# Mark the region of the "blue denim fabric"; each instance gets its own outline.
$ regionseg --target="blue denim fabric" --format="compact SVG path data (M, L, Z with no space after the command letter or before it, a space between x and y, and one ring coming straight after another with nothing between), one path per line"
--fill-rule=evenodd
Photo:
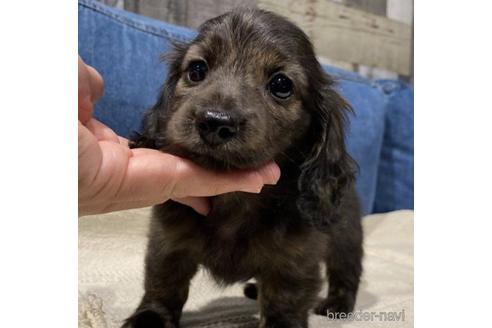
M356 185L359 197L361 200L363 213L368 214L373 212L373 206L376 195L376 185L378 173L379 159L382 145L384 128L384 100L380 93L367 82L357 81L338 78L338 83L337 88L340 92L350 103L354 110L354 114L349 115L349 123L347 129L346 136L347 150L359 165L359 169L356 181Z
M384 93L386 98L385 115L385 127L384 138L380 161L374 208L374 212L385 212L398 209L414 209L414 109L413 111L414 92L412 88L405 84L398 81L388 80L381 80L376 82L379 89Z
M190 30L150 19L124 11L112 8L95 1L81 1L79 3L79 23L78 36L79 54L85 62L98 70L104 78L105 84L104 96L97 104L95 110L95 117L112 128L121 136L127 136L132 132L139 129L144 111L149 108L156 102L158 93L167 74L166 66L161 63L160 55L169 50L173 41L187 41L193 38L196 33Z
M122 136L127 136L133 131L139 130L143 112L154 104L167 74L167 66L159 61L160 55L169 50L173 41L190 41L197 33L193 31L106 6L94 1L86 0L79 0L79 54L88 64L93 66L103 75L105 82L105 94L96 106L95 117L109 126ZM357 180L357 188L362 204L364 215L373 212L375 199L381 199L376 193L376 189L384 195L385 184L393 186L401 183L378 178L378 170L392 164L389 156L390 163L380 163L380 156L382 152L385 120L385 114L392 106L392 101L398 103L399 97L392 97L381 90L382 83L376 83L351 72L332 67L324 67L338 82L337 87L341 93L353 106L355 115L350 115L347 133L347 142L348 150L358 163L360 168ZM388 199L386 208L394 209L395 204L400 204L397 199L383 196L382 200ZM384 175L391 179L401 179L398 175ZM413 151L410 155L413 164ZM386 148L393 146L389 142Z

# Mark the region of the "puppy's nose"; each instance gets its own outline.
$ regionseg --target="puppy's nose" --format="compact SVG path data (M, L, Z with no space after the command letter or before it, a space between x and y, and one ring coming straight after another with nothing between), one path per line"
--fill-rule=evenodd
M196 123L197 128L202 139L210 145L218 145L226 142L236 136L238 130L238 126L234 119L227 113L223 112L206 110L197 114Z

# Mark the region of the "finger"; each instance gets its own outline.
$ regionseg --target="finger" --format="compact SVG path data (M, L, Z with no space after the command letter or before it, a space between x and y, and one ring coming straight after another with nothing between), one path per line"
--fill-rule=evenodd
M94 103L102 97L104 89L104 84L103 79L99 72L89 65L86 65L87 69L89 73L90 79L91 99L93 103Z
M79 108L78 113L78 119L81 123L85 124L91 119L93 111L93 106L91 101L87 98L81 99L79 96L79 100L78 104Z
M249 171L222 173L206 170L184 159L155 150L139 148L141 149L131 149L132 155L129 160L124 181L119 188L117 198L123 201L142 201L147 205L161 203L170 198L203 197L207 197L234 191L239 191L259 193L264 184L274 184L278 180L280 173L278 166L272 162L258 171Z
M281 174L279 166L274 162L270 162L258 169L259 173L263 180L265 184L269 185L273 185L277 184Z
M91 131L79 121L78 124L78 172L79 194L79 201L90 196L90 186L97 176L98 169L102 164L104 155L95 137Z
M270 163L257 170L226 172L218 172L206 170L188 161L182 159L177 162L173 189L171 197L193 196L198 197L213 196L230 192L238 191L254 193L259 193L265 184L276 184L280 176L280 168L274 163Z
M93 68L85 64L79 55L78 60L78 117L81 122L85 124L92 117L93 109L93 105L97 99L101 98L103 91L103 80L100 74Z
M163 202L169 199L171 194L171 186L175 164L174 156L162 153L156 150L146 149L129 149L131 156L128 161L124 180L115 197L121 201L136 202L141 202L147 205L152 205Z
M78 60L78 119L84 124L88 122L92 115L93 108L93 104L91 98L91 90L90 75L85 64L79 55Z
M208 198L202 197L187 197L183 198L173 198L173 200L180 203L188 206L192 208L197 212L202 215L206 216L209 213L210 209L210 201Z
M121 143L118 135L111 129L102 123L98 121L95 119L90 119L85 125L94 135L98 141L109 141L117 143Z

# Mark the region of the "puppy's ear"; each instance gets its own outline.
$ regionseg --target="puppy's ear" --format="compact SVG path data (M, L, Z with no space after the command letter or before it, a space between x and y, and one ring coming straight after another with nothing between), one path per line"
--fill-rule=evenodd
M319 80L319 87L314 87L312 91L312 99L310 104L312 115L310 142L313 146L301 167L301 173L298 184L301 195L298 201L297 206L304 217L312 224L318 227L325 227L333 220L337 218L337 208L346 189L354 180L356 164L346 150L344 138L346 114L352 110L351 106L332 88L333 83L329 77L323 75Z
M159 95L158 100L153 107L146 111L142 124L141 132L134 132L130 137L129 144L131 148L144 148L161 149L165 144L165 123L170 112L173 101L174 92L181 75L182 66L182 62L189 45L184 43L173 43L171 51L161 56L161 60L168 63L169 71L167 80Z

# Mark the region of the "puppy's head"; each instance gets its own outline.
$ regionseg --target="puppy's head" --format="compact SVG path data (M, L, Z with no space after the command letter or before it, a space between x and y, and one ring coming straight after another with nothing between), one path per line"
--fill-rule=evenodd
M306 204L323 194L322 185L331 184L330 197L336 198L337 190L346 185L351 174L351 161L345 150L343 137L344 113L349 106L332 88L333 82L323 71L315 56L312 45L306 35L296 26L280 16L261 10L244 9L233 11L208 21L200 27L198 36L191 43L178 45L170 57L169 77L158 102L146 116L144 134L136 141L136 145L162 149L190 159L203 166L214 168L254 168L285 155L294 146L302 155L299 188L304 191Z

